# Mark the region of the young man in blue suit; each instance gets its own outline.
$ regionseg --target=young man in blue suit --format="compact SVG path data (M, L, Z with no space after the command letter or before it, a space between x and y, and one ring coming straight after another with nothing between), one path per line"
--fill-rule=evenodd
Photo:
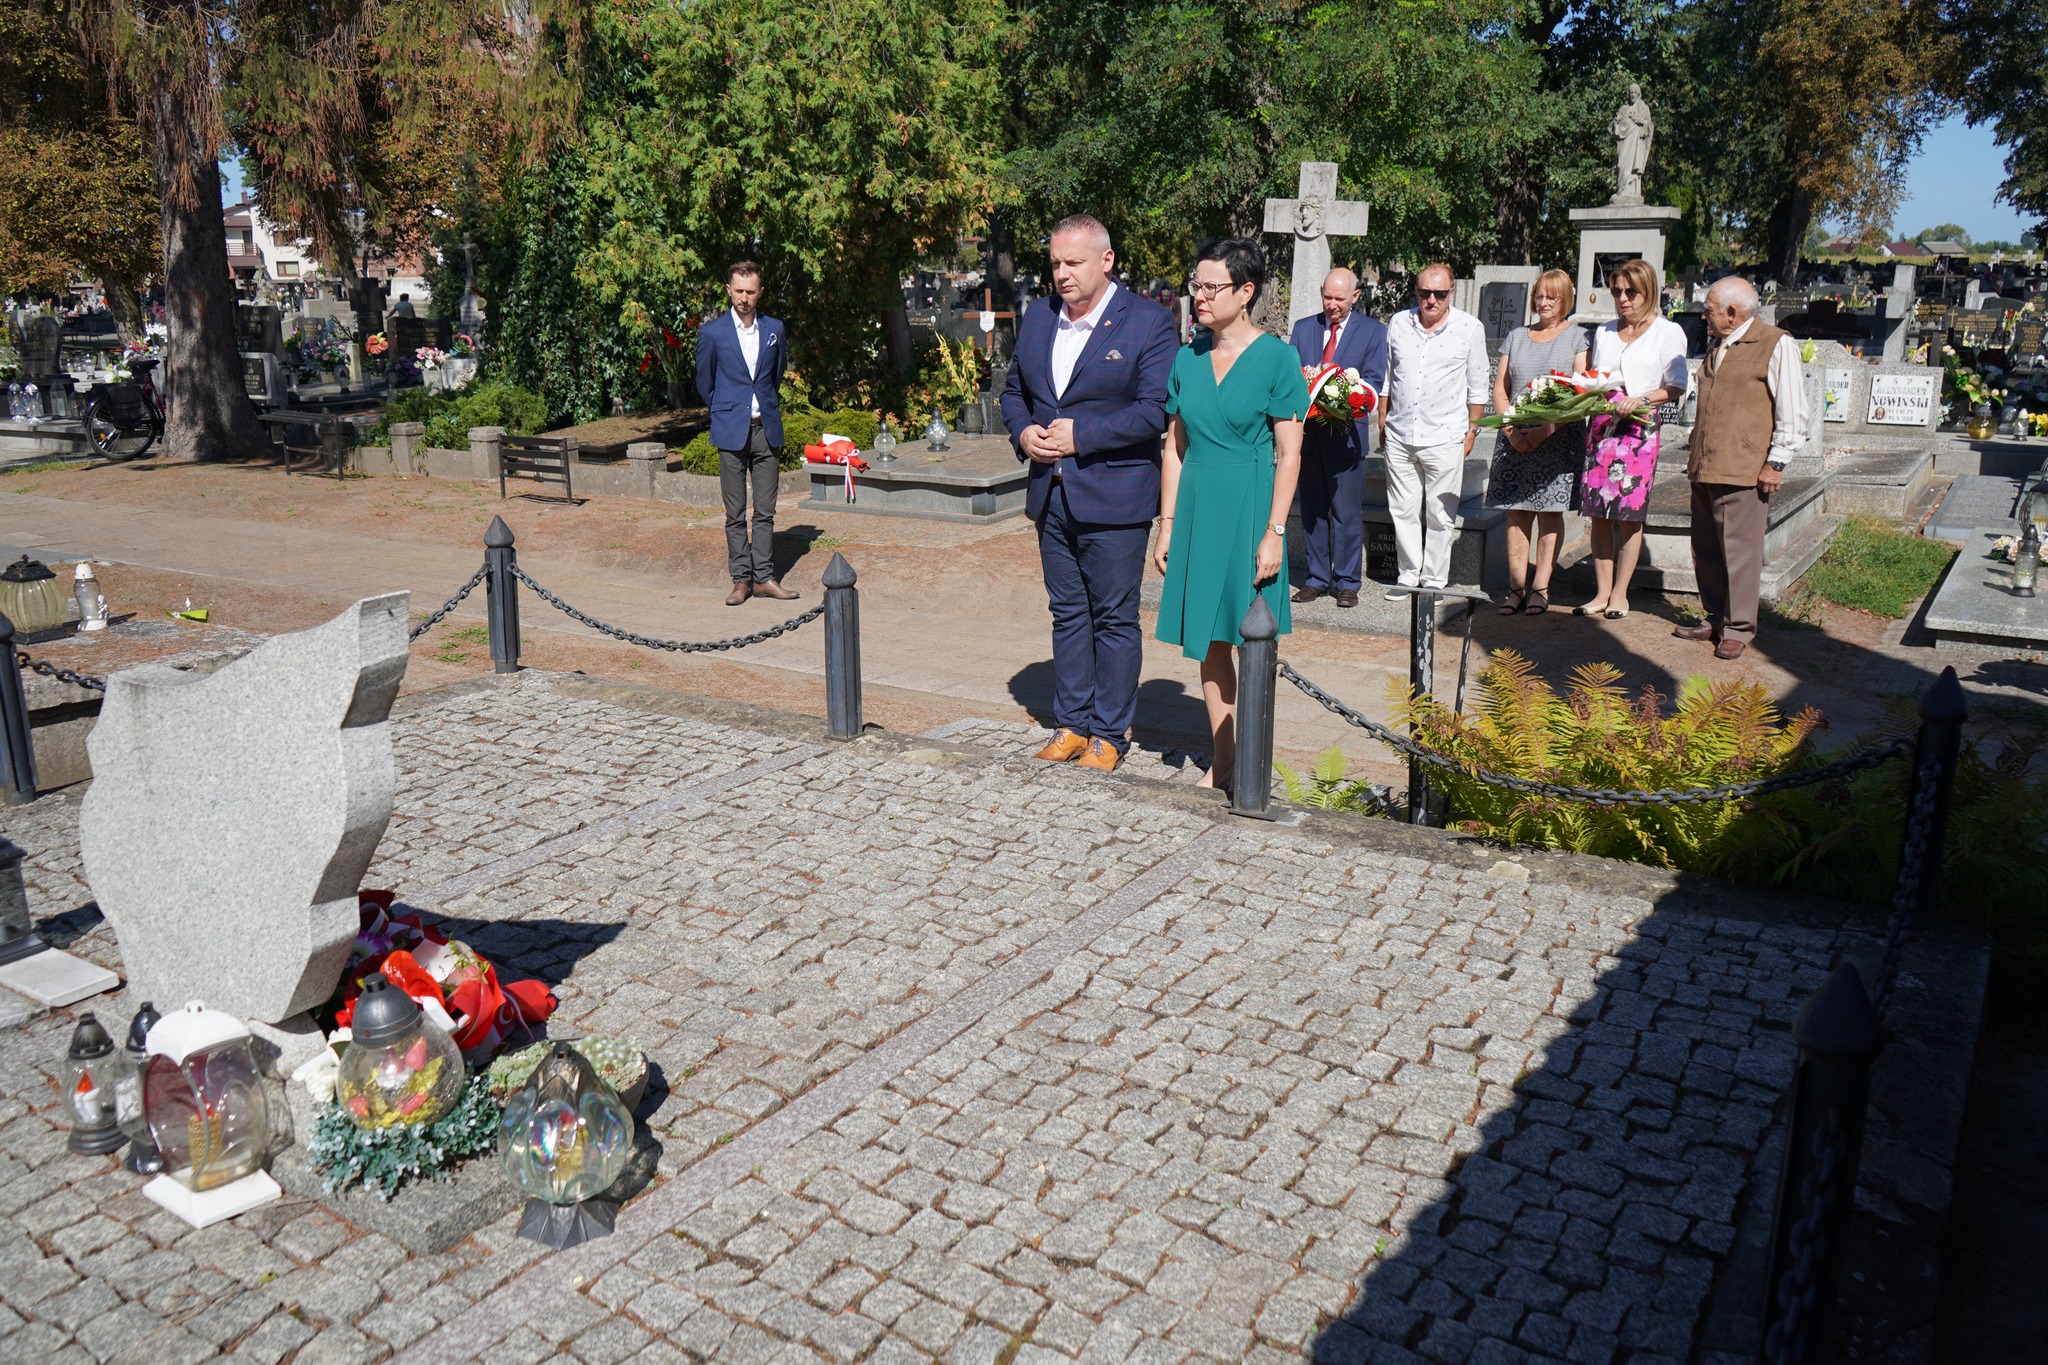
M792 601L799 596L778 583L773 572L772 544L783 430L778 391L786 360L783 323L756 313L763 289L759 265L743 260L728 269L729 312L703 325L698 337L696 384L710 411L710 441L719 453L731 589L725 605L740 606L752 595ZM753 497L751 536L747 510L749 486Z
M1022 312L1013 364L1000 403L1018 457L1030 464L1026 512L1035 523L1053 624L1055 735L1036 757L1112 772L1127 752L1142 661L1138 601L1151 525L1160 508L1160 440L1165 430L1167 382L1179 342L1173 321L1164 308L1116 285L1109 275L1115 259L1107 229L1091 215L1073 215L1055 224L1048 245L1057 297L1034 301Z
M1293 594L1293 602L1306 603L1328 594L1342 608L1356 607L1361 584L1364 545L1363 484L1374 414L1341 425L1318 419L1307 422L1303 439L1299 499L1308 563L1306 583ZM1352 271L1340 267L1329 272L1321 287L1322 314L1297 321L1291 338L1306 368L1330 362L1357 371L1385 400L1387 361L1387 327L1356 311L1360 287Z

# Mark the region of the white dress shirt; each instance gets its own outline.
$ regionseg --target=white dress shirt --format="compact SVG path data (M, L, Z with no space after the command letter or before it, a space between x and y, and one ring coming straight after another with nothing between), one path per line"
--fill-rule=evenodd
M1779 339L1768 362L1766 373L1767 387L1773 401L1773 428L1767 460L1777 466L1786 463L1797 453L1805 425L1804 382L1799 342L1788 334ZM1753 318L1746 320L1718 344L1714 363L1717 368L1726 361L1728 348L1747 332L1753 322Z
M757 378L761 337L757 314L753 324L742 323L735 310L731 314L737 332L743 357L751 378ZM752 397L752 416L758 418L761 414L759 396L757 391Z
M1619 371L1625 393L1635 398L1660 387L1668 389L1674 402L1683 397L1690 384L1686 357L1689 344L1683 329L1667 318L1657 317L1632 341L1624 344L1619 335L1619 321L1604 322L1594 332L1589 365L1595 371Z
M1396 313L1388 325L1387 435L1410 446L1436 446L1463 441L1471 425L1470 407L1488 402L1490 386L1483 324L1474 316L1453 307L1435 329L1424 329L1413 306Z
M1117 287L1112 280L1096 305L1082 319L1072 320L1062 302L1058 312L1058 320L1051 353L1051 378L1056 399L1063 397L1079 359L1092 333L1099 324L1109 302Z

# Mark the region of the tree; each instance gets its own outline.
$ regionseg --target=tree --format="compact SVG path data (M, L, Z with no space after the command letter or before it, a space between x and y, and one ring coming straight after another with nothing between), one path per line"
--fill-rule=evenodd
M598 40L612 55L575 154L587 166L592 244L575 277L598 301L631 319L671 318L723 300L726 264L746 257L762 263L770 304L802 319L790 336L807 374L829 386L854 382L884 346L900 374L911 358L898 281L922 253L985 222L1001 196L999 53L1008 18L999 0L845 0L818 11L765 0L703 0L688 7L621 3L609 10Z
M2043 33L2048 31L2048 0L1943 0L1942 27L1952 41L1945 53L1942 88L1962 106L1971 124L1994 123L1997 144L2009 148L1999 197L2038 219L2043 229L2048 229L2048 92L2042 83Z
M1486 175L1496 162L1501 129L1514 129L1526 111L1534 65L1511 27L1512 5L1481 0L1424 5L1378 0L1356 7L1325 6L1305 0L1142 0L1047 0L1024 7L1011 99L1012 175L1025 200L1025 224L1040 230L1063 213L1087 208L1109 223L1137 273L1184 273L1198 236L1260 234L1267 195L1292 196L1299 159L1340 162L1343 193L1372 203L1370 237L1339 246L1378 259L1418 260L1441 254L1469 263L1485 251L1496 230Z
M136 292L157 271L156 192L149 154L136 123L109 112L105 88L78 52L58 13L40 0L0 0L0 84L11 96L0 108L0 292L61 293L80 275L99 279L124 340L138 339L142 325Z
M349 213L376 206L378 180L362 156L374 109L406 111L419 107L433 71L463 71L491 84L532 86L536 108L545 97L565 98L566 82L550 81L535 52L575 53L581 32L579 0L535 0L512 7L493 0L341 0L313 7L284 0L67 0L69 15L97 75L131 107L153 148L160 210L169 347L162 375L169 409L165 446L173 457L213 458L266 453L271 447L243 393L232 282L228 274L218 164L234 127L286 220L299 219L334 243Z
M1672 87L1679 105L1672 123L1707 212L1742 226L1749 242L1766 244L1768 273L1789 284L1796 276L1807 224L1817 216L1839 216L1855 233L1889 223L1900 199L1906 164L1942 103L1935 87L1946 45L1927 0L1709 0L1674 16L1687 30L1679 50L1688 78Z
M1911 238L1914 242L1923 244L1930 240L1944 240L1959 243L1967 249L1971 246L1971 238L1968 232L1957 224L1942 224L1931 228L1922 229Z

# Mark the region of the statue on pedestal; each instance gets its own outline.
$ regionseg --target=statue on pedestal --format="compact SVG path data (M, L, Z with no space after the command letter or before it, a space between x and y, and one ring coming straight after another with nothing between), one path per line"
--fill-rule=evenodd
M1639 205L1643 203L1642 181L1654 133L1654 122L1651 109L1642 98L1639 84L1631 81L1628 100L1620 106L1610 124L1610 131L1617 141L1617 190L1610 203L1614 205Z

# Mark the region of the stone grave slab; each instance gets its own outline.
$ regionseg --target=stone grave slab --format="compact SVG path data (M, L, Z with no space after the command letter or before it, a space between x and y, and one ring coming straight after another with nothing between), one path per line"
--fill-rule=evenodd
M199 1000L251 1023L278 1023L325 1000L337 981L358 929L357 892L390 817L396 778L387 719L406 667L408 593L365 598L324 626L274 638L206 677L152 664L113 675L89 747L95 778L81 805L80 840L87 880L116 934L129 977L142 999Z
M1761 595L1771 601L1788 591L1822 554L1842 519L1826 511L1829 476L1803 476L1791 473L1769 504ZM1641 559L1633 581L1638 587L1689 594L1699 591L1691 551L1690 485L1682 470L1660 465L1650 496Z
M902 516L930 520L977 523L997 521L1024 514L1029 472L1006 437L953 435L945 452L931 452L922 439L897 445L893 462L879 464L872 449L860 452L871 468L854 474L855 501L846 501L844 467L807 465L802 472L809 478L809 493L800 505L809 510Z
M2011 534L2010 527L1979 527L1970 534L1927 607L1922 621L1940 649L1997 649L2020 651L2048 649L2048 596L2022 597L2011 588L2012 564L1991 557L1991 544L2001 536Z
M1956 478L1942 498L1923 532L1930 538L1969 543L1979 528L2001 527L2000 535L2015 530L2016 502L2022 478L1991 474L1969 474Z

